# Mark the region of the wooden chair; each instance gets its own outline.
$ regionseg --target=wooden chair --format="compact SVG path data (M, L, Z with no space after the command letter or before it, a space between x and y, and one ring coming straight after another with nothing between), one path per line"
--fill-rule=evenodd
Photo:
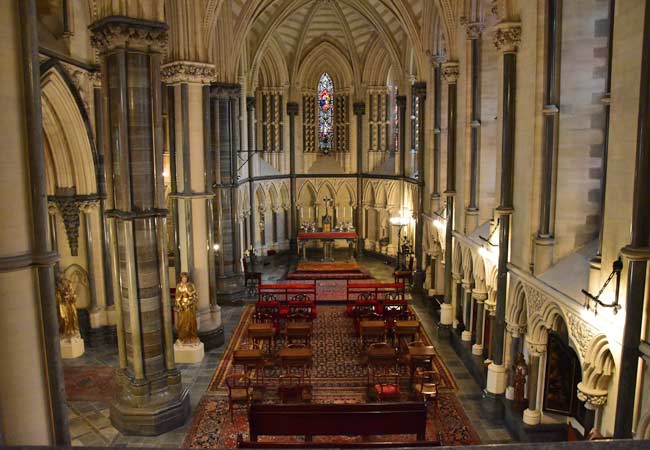
M236 403L245 404L247 412L250 405L251 395L251 380L246 374L232 374L226 377L225 383L228 388L229 409L232 423L234 419L234 406Z
M311 378L312 356L306 357L292 358L281 358L281 367L283 375L292 375L296 374L304 384L306 380ZM302 343L291 343L284 348L289 349L307 349L310 347Z
M413 393L416 400L420 400L426 403L432 403L437 410L438 394L438 387L440 383L440 376L437 372L431 371L424 371L418 369L415 374L413 388Z
M310 386L304 384L300 377L295 375L280 375L278 382L278 394L281 403L302 402L306 400L310 400L312 396L308 393Z
M262 272L254 272L249 270L248 262L247 262L246 258L242 258L242 262L244 270L245 286L253 288L253 296L255 291L262 282ZM248 285L251 281L250 286Z
M377 400L381 402L386 401L400 401L401 397L400 377L399 373L395 372L391 367L369 367L369 396L371 400Z
M368 359L367 361L368 367L390 367L395 368L397 359L395 351L392 346L385 342L377 342L369 345L367 353Z
M410 257L408 266L406 270L396 270L394 273L394 279L395 283L404 283L404 286L407 286L407 280L410 286L413 282L413 275L414 257Z
M386 342L386 331L382 316L376 313L368 313L359 318L356 324L357 335L359 336L361 345L364 349L370 344L376 342ZM367 322L373 322L379 324L380 321L382 326L375 326L369 327L365 326Z
M309 313L299 312L295 313L290 313L287 317L287 321L284 332L285 337L285 341L288 345L296 342L311 345L311 337L313 332L312 317Z

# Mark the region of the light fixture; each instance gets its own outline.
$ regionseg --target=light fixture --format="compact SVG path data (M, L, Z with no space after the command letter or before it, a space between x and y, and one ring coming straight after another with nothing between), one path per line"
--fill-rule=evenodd
M497 219L497 221L496 225L487 238L481 235L477 236L482 240L484 241L488 244L493 247L498 247L499 245L500 244L495 244L492 242L492 238L499 227L500 223L500 219Z
M410 220L408 217L396 216L395 217L391 217L390 220L391 225L400 226L404 226L409 224Z
M169 176L169 173L165 168L162 172L162 176L166 178Z
M438 210L434 212L434 215L445 221L447 220L447 203L446 200L442 207Z
M219 249L220 248L218 243L215 243L213 246L214 251L218 251Z
M613 308L614 315L621 309L621 305L619 304L619 300L620 278L623 267L623 263L620 257L612 263L612 271L596 296L584 289L580 290L585 296L585 301L584 306L587 310L591 310L593 307L594 314L597 314L597 309L599 305L606 308ZM616 276L615 296L613 303L606 303L599 299L614 276Z

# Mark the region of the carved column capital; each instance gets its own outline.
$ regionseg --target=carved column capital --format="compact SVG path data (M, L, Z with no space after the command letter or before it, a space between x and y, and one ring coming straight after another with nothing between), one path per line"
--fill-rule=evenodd
M445 80L448 84L456 84L458 79L459 73L459 66L458 62L454 61L455 62L447 62L442 65L442 75Z
M468 40L474 40L479 39L485 28L485 23L478 21L480 22L473 22L467 23L466 28L466 34Z
M497 49L498 50L504 53L513 53L517 52L521 39L521 24L517 22L501 22L495 26L494 37L494 44Z
M162 81L168 84L173 84L185 82L187 83L208 84L214 81L216 77L216 71L215 66L211 64L189 61L174 61L161 66L161 77Z
M513 324L513 323L506 322L506 331L513 337L518 337L525 334L527 329L526 325Z
M547 345L543 343L531 342L533 341L526 340L526 344L529 352L532 356L540 356L546 353L547 349Z
M607 403L608 391L604 390L594 389L589 387L584 384L584 382L580 382L577 387L577 395L578 399L586 403L586 407L589 409L595 410L603 406Z
M366 110L366 106L364 102L355 102L353 105L353 109L354 115L365 115Z
M91 32L91 43L101 54L118 48L124 48L157 52L162 53L167 46L168 39L167 24L163 22L144 20L118 16L109 16L94 22L89 28Z
M286 106L288 115L297 115L299 112L299 106L297 102L288 102Z
M431 64L435 67L440 67L447 61L447 57L445 54L439 53L438 54L434 54L430 55Z

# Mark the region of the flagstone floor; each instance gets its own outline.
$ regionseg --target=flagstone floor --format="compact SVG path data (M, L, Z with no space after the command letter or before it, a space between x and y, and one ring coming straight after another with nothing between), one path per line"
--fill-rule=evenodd
M151 437L125 436L118 432L110 423L108 405L102 402L68 401L71 437L73 446L151 447L180 448L193 418L189 418L184 426L159 436ZM436 324L419 299L413 299L412 303L422 321L423 326L455 378L459 387L457 395L467 415L478 432L482 443L489 444L511 442L512 438L505 428L502 419L490 417L481 410L482 391L471 376L448 342L437 340ZM184 364L179 365L184 384L190 386L190 395L192 411L204 395L226 347L225 345L207 352L201 364L188 365ZM82 366L117 367L117 349L106 346L97 348L88 348L82 357L72 360L64 360L64 366ZM277 257L276 261L257 265L256 270L263 272L264 282L277 281L286 276L287 268L294 265L295 261L291 263L284 257ZM237 306L222 307L222 318L227 343L238 323L245 304ZM386 281L392 281L392 268L379 260L364 257L359 264L370 271L376 279Z

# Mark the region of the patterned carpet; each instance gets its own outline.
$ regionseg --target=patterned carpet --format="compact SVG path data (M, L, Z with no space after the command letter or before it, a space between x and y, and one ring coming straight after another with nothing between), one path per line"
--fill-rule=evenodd
M367 371L360 359L360 347L354 331L352 319L345 315L343 306L333 305L318 306L318 317L314 322L312 345L314 351L312 383L315 397L321 395L330 396L332 389L337 396L343 392L364 392L367 381ZM232 369L232 359L234 351L245 338L245 334L255 306L249 305L245 310L211 382L208 388L209 392L226 392L224 383L226 376ZM440 357L434 358L436 371L441 375L441 389L457 389L453 376ZM266 368L265 379L272 385L276 383L280 371L277 367ZM431 344L430 338L424 332L421 340Z
M115 369L110 367L70 366L64 366L64 378L66 395L67 401L99 401L110 402L115 391L114 375Z

